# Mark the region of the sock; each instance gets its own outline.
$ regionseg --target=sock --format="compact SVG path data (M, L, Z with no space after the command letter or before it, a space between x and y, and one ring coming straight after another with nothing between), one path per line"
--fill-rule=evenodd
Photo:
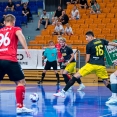
M69 79L69 78L67 74L63 74L63 77L66 84L68 83Z
M57 83L60 83L60 78L58 73L56 73Z
M76 77L72 77L71 81L70 79L69 81L63 90L66 91L74 84L77 79Z
M82 84L81 79L79 78L76 80L78 84Z
M25 97L25 87L23 86L17 86L16 89L16 94L15 92L16 96L17 107L22 108L23 106L23 101Z
M112 93L117 93L117 84L111 84L111 89Z
M117 93L117 78L115 74L113 72L110 76L110 84L111 82L110 86L111 84L111 89L112 93Z
M111 91L111 85L109 83L106 87L110 89Z
M42 73L41 81L43 81L45 76L45 73Z

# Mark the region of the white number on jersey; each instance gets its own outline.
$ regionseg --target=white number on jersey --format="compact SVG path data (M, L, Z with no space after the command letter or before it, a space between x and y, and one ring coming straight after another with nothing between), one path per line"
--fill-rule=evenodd
M1 34L0 35L0 46L5 45L3 46L8 46L10 43L10 38L8 36L9 32L8 31L5 35Z

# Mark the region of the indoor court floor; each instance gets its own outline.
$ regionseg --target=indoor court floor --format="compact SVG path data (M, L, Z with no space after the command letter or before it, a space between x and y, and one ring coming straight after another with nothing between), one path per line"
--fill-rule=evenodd
M2 82L0 86L0 117L117 117L117 104L110 105L106 105L105 103L111 95L111 93L107 88L102 85L96 84L89 85L85 84L86 86L86 88L82 91L77 92L77 85L73 86L72 90L68 90L65 98L58 97L54 97L53 94L53 93L57 92L64 87L63 86L56 86L54 82L51 86L51 84L45 83L43 85L39 86L36 85L36 83L28 83L27 86L26 91L27 91L24 103L25 103L26 107L30 108L34 110L34 113L30 114L25 114L17 115L16 112L15 108L16 104L14 90L15 90L15 86L16 85L5 82ZM29 98L29 95L35 92L39 94L39 101L36 103L32 103Z

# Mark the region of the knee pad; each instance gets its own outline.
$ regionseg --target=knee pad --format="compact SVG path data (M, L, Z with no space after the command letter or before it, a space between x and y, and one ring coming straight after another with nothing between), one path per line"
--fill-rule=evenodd
M111 84L117 84L117 78L115 74L114 73L110 75L110 80Z

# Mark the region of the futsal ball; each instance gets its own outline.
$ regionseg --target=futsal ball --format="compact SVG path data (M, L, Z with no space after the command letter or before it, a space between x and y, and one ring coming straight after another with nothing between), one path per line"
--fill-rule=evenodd
M38 101L39 99L39 95L36 93L30 94L30 97L29 97L32 103L33 102L34 103Z

